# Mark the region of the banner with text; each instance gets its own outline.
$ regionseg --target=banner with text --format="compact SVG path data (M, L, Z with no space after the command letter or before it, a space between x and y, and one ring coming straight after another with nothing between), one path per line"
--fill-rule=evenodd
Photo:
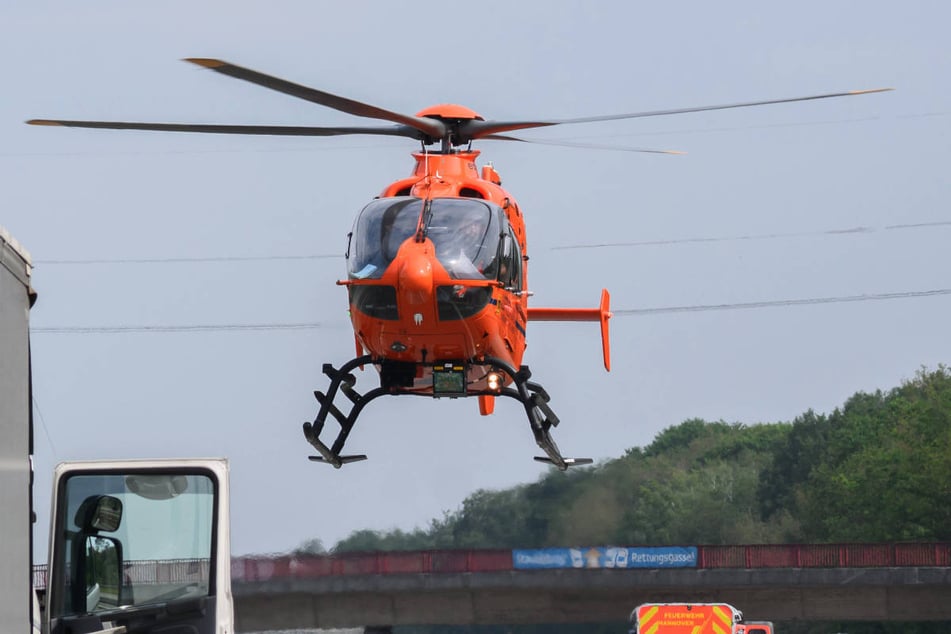
M515 569L583 568L589 569L604 568L653 568L696 567L698 551L696 547L585 547L583 548L560 548L521 550L513 550L513 564Z

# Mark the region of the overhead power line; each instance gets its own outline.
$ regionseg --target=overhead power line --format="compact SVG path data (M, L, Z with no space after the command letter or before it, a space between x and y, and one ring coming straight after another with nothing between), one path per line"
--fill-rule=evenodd
M289 260L342 259L343 254L305 254L303 255L275 255L253 256L211 256L207 257L127 258L103 259L73 259L51 260L35 260L34 264L49 265L84 265L107 264L135 264L198 263L225 262L243 262Z
M668 239L594 243L556 246L552 250L555 250L631 247L654 246L694 243L708 243L732 241L750 241L787 238L867 234L879 231L886 231L931 228L951 226L951 221L935 221L918 223L890 225L880 229L872 227L862 226L847 228L813 231L754 234L729 236L699 237Z
M134 333L174 333L197 332L250 331L271 331L312 330L324 327L320 322L302 322L300 323L261 323L239 324L198 324L176 325L133 325L97 326L34 327L30 329L32 333L47 334L111 334Z
M922 291L911 291L816 298L792 299L752 302L703 305L693 305L632 309L623 309L611 311L615 317L679 313L795 306L915 298L951 295L951 288ZM148 325L83 326L35 327L30 330L37 334L131 334L146 333L150 334L243 331L280 331L324 329L329 326L316 322L285 323L271 322L270 323L228 324Z
M947 295L951 295L951 288L922 291L912 291L817 298L790 299L755 302L676 306L656 308L626 309L612 311L615 316L663 314L691 312L704 312L720 310L729 310L761 308L840 303L901 299Z

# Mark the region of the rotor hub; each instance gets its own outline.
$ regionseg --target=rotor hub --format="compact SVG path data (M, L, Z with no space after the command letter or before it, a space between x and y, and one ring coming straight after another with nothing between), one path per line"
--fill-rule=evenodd
M485 119L480 115L467 107L455 104L439 104L423 109L414 116L431 118L443 120L475 120L484 121Z

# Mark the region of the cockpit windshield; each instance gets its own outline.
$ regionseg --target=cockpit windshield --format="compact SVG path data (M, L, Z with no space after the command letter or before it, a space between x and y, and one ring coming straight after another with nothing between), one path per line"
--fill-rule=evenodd
M422 200L414 197L397 197L373 200L361 212L356 221L352 232L348 262L348 271L351 278L362 279L376 279L381 277L403 243L415 233L422 208Z
M435 245L437 258L453 279L495 279L497 272L497 260L500 231L499 217L502 211L496 206L481 200L471 199L446 198L433 200L432 212L427 229L427 235Z
M462 198L438 198L432 200L426 216L425 234L434 244L438 259L453 279L496 279L502 209L483 200ZM365 207L355 222L348 262L348 272L352 279L376 279L381 277L403 243L414 235L425 201L415 197L395 197L375 200Z

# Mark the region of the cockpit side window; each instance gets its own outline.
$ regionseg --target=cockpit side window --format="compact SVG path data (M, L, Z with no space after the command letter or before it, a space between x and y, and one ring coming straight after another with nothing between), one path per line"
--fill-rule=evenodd
M522 260L520 246L510 227L507 227L502 239L501 253L499 260L499 264L498 279L503 287L520 292L522 285Z

